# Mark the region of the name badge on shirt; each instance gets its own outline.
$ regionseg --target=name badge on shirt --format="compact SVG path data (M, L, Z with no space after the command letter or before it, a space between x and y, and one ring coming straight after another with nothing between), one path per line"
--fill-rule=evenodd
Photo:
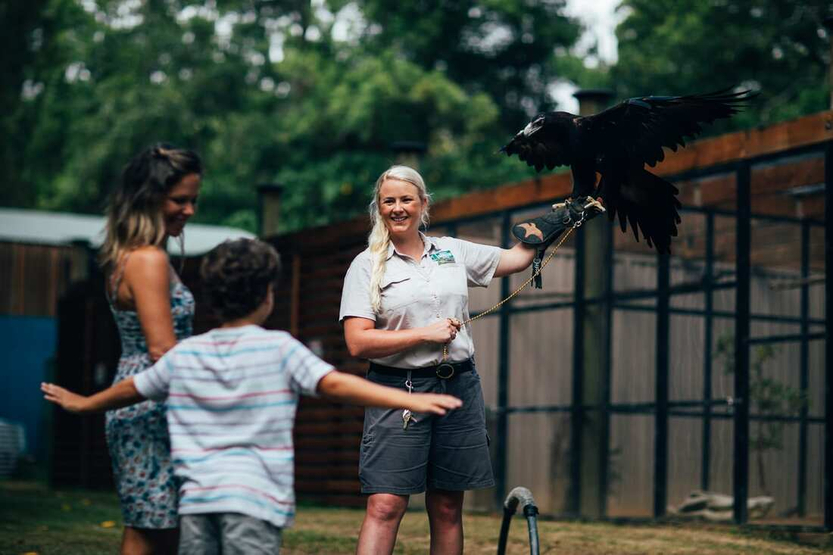
M456 262L454 257L450 250L441 250L430 255L432 260L433 260L439 265L447 264Z

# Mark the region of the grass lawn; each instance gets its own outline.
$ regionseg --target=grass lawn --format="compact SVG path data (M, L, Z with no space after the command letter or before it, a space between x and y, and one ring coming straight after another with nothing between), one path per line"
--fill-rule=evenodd
M0 481L0 554L18 555L26 553L73 555L113 554L117 552L120 535L120 514L114 494L74 490L50 491L37 482ZM759 532L754 534L729 527L691 524L679 525L624 526L609 524L540 521L539 526L541 553L572 555L631 554L684 555L739 554L786 555L815 554L832 551L771 538ZM352 554L362 517L362 511L301 506L295 527L285 533L283 554ZM500 525L500 516L467 515L465 521L467 554L495 553ZM428 552L428 521L421 512L407 513L400 530L396 554L422 554ZM524 554L529 552L525 519L517 517L512 524L508 554Z

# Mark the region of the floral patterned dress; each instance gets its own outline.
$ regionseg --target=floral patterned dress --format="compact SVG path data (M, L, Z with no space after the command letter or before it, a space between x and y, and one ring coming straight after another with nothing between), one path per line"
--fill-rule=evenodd
M125 526L154 529L174 528L178 526L177 505L177 485L173 473L165 405L151 401L141 403L106 413L106 436ZM122 351L115 376L114 384L153 365L137 313L131 310L120 310L115 305L114 299L110 299L110 307L120 333ZM179 279L171 267L170 297L174 329L177 340L181 340L191 335L194 310L194 299L192 293ZM117 292L122 277L127 255L112 274L112 291Z

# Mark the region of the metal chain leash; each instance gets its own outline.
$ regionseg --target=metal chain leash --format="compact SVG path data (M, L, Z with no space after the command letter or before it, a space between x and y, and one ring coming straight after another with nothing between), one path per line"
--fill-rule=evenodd
M461 327L469 324L495 311L518 295L524 289L538 277L557 252L560 247L575 229L580 228L585 219L582 214L582 218L575 222L562 237L541 264L537 271L521 285L505 298L490 308L462 322ZM443 345L443 356L442 361L446 363L448 356L448 342Z

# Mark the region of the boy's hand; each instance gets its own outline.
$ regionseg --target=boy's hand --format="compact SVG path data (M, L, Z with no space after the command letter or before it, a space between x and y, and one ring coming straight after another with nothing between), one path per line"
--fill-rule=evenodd
M84 411L87 397L73 393L59 386L49 383L41 383L41 389L44 393L45 399L58 405L70 412L76 413Z
M404 407L415 413L430 413L440 415L445 415L448 410L452 410L462 406L462 401L459 399L450 395L429 393L415 393L409 395L409 401L408 406Z

